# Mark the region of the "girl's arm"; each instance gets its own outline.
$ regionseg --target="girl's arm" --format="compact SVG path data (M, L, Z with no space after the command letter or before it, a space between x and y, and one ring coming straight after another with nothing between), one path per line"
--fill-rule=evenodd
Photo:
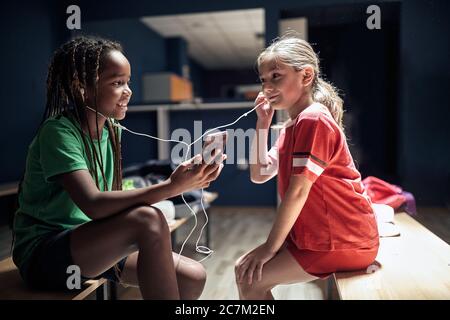
M74 203L88 216L93 219L99 219L114 215L132 207L143 205L150 205L190 190L197 189L209 186L209 183L217 178L224 164L205 165L205 164L194 165L193 158L178 167L172 174L170 178L161 183L147 187L132 190L120 191L109 191L103 192L99 191L90 174L87 170L78 170L58 176L58 180L69 194Z
M280 249L299 215L305 203L312 185L312 182L303 175L291 175L289 186L284 198L280 206L275 220L266 243L267 249L271 252L275 253Z
M252 144L250 154L250 173L251 181L255 183L263 183L269 180L276 175L276 172L267 173L268 163L268 153L267 149L268 133L274 113L274 109L269 104L261 92L256 99L255 104L261 106L256 109L256 112L258 117L256 127L256 132Z
M277 216L273 225L267 241L251 251L239 261L237 268L237 278L240 283L247 279L248 284L252 284L254 277L259 281L262 279L262 273L263 265L272 258L280 249L289 233L305 203L312 185L312 182L303 175L296 175L291 177L289 186L284 198L278 210Z
M256 127L256 132L252 143L250 157L250 177L252 182L260 184L265 182L269 180L276 175L276 171L269 174L263 174L266 172L269 165L268 162L268 155L267 144L268 138L269 126L258 121Z

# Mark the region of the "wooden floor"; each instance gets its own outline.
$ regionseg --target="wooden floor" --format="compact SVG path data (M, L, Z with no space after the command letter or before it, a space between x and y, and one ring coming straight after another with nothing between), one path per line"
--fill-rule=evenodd
M207 281L201 299L214 300L222 300L239 299L234 278L234 263L241 255L259 245L266 239L275 215L275 210L271 208L238 208L228 207L220 208L216 207L210 209L211 237L211 249L215 251L210 257L202 262L207 271ZM273 292L275 299L324 299L326 283L319 280L311 283L277 287ZM193 251L199 232L195 232L186 245L183 254L198 260L206 257ZM119 299L140 299L141 297L137 289L133 288L123 289L119 287ZM189 224L178 230L177 237L178 242L177 251L182 241L186 238L193 225L193 218ZM200 220L197 230L200 230L204 220Z
M238 257L261 243L267 238L276 210L269 208L215 207L210 209L211 237L211 249L215 251L212 256L202 262L207 270L208 277L204 291L200 299L223 300L238 299L236 286L234 280L234 263ZM426 227L445 241L450 244L450 211L445 208L425 208L418 208L419 214L415 218ZM326 285L324 281L319 280L311 283L282 286L274 289L274 295L276 299L324 299ZM199 261L205 256L197 253L193 249L204 219L199 215L199 225L182 253ZM119 284L118 293L118 299L141 299L138 288L122 288ZM10 243L10 232L5 228L0 228L0 235L3 239L0 244L0 253L9 255ZM193 218L177 231L177 253L182 242L186 237L194 224L194 219Z
M275 210L270 208L254 208L250 209L234 208L218 208L211 213L213 237L211 243L212 249L216 251L210 258L204 261L208 276L206 285L203 293L200 299L218 299L222 300L233 299L238 299L238 295L234 275L234 266L235 262L240 256L259 245L265 241L270 230L272 222L275 216ZM323 281L313 282L313 283L279 287L274 290L274 297L280 299L324 299L324 294L320 284Z

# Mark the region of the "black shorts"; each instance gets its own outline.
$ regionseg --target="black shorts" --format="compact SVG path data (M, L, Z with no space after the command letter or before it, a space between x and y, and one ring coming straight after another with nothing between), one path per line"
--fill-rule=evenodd
M67 229L67 230L55 232L50 234L43 239L34 250L28 264L21 271L22 277L28 286L35 289L46 290L55 290L68 289L67 284L67 279L75 273L68 271L68 267L74 264L71 254L70 239L73 229ZM83 277L81 269L81 282L91 279L97 279L104 278L116 282L120 281L119 277L124 268L126 258L123 258L114 266L94 278Z

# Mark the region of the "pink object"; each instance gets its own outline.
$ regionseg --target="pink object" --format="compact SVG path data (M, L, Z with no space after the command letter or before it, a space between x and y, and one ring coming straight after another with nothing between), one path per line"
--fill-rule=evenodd
M415 202L414 198L412 194L404 191L401 187L389 183L385 181L375 177L369 176L362 181L368 195L373 203L384 204L391 206L395 211L404 210L411 214L415 214L416 212Z

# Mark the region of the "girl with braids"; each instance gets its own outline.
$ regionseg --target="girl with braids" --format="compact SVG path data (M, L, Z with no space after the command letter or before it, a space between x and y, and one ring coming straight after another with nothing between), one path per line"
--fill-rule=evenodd
M66 43L55 52L49 68L47 84L47 105L43 121L29 148L25 172L19 192L19 207L15 215L14 228L15 237L13 258L24 280L29 286L40 289L64 289L68 278L67 267L77 264L84 279L103 277L132 286L139 286L144 299L197 299L203 290L206 276L203 266L197 262L172 252L169 229L163 214L150 205L190 190L205 187L218 176L224 164L218 163L206 166L197 162L194 158L180 165L166 181L141 189L122 191L121 178L121 157L120 130L112 124L124 118L132 92L128 85L131 73L130 65L118 43L100 38L78 37Z
M348 148L342 125L343 103L332 86L320 77L319 60L309 43L289 34L276 41L260 54L257 60L262 90L255 102L257 114L256 135L252 146L251 181L262 184L278 174L278 189L281 202L274 223L266 242L239 258L236 264L236 279L241 299L273 299L271 291L276 285L310 281L319 278L325 278L337 271L347 271L367 268L375 259L379 244L378 231L370 200L366 194ZM272 149L267 151L268 130L275 110L287 110L290 120L284 124L279 137Z

